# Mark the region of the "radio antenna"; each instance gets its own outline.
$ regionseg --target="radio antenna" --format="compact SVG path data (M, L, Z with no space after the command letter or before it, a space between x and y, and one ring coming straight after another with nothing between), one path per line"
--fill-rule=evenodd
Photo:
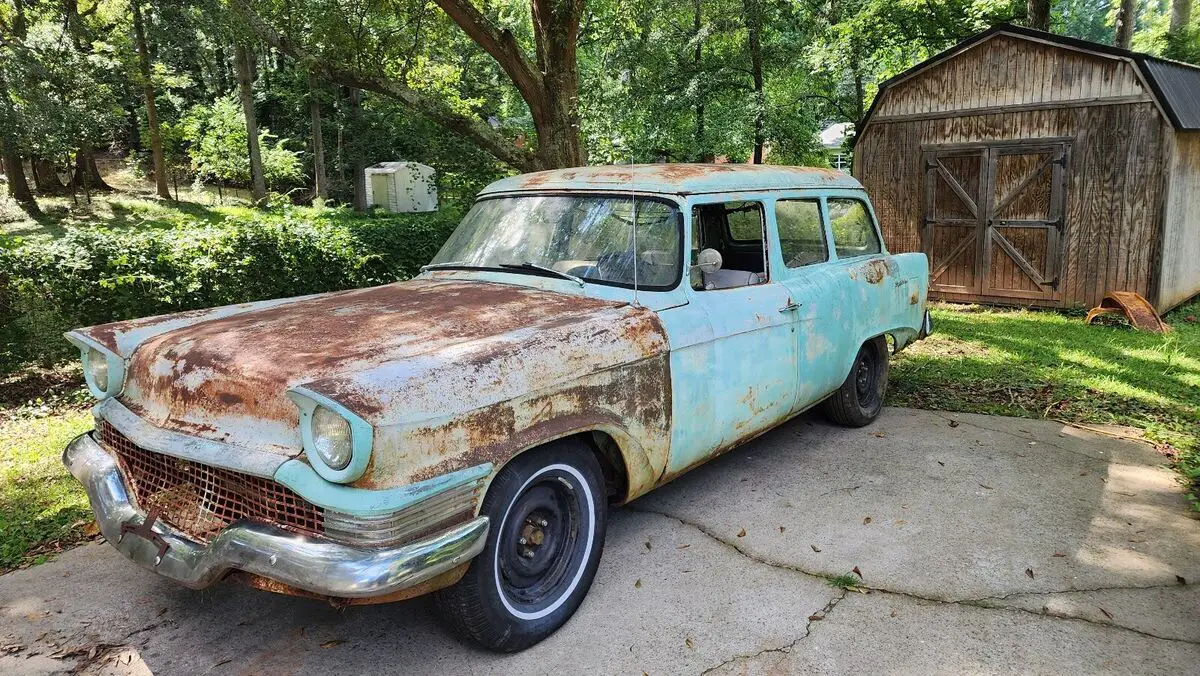
M638 266L637 251L637 191L634 186L634 149L629 148L629 200L632 205L632 214L634 214L634 307L641 307L637 300L637 270Z

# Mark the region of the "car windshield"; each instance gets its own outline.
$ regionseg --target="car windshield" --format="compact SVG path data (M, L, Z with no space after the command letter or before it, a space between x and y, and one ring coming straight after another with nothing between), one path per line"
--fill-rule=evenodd
M673 203L640 197L573 195L533 195L484 199L475 204L430 264L436 267L496 268L532 274L572 276L587 282L632 285L636 279L639 288L671 289L680 279L681 253L681 214ZM634 247L634 217L637 236Z

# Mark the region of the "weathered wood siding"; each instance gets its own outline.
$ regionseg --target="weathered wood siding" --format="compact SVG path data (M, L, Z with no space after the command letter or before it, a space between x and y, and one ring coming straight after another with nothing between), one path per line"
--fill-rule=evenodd
M871 194L890 251L921 251L920 236L924 190L923 147L946 144L1064 138L1071 144L1067 175L1063 254L1058 292L1053 299L1036 301L944 294L945 299L1086 307L1098 304L1106 290L1132 290L1154 300L1161 253L1158 246L1166 165L1162 152L1170 129L1127 62L1000 35L885 90L856 148L855 173ZM1191 254L1190 261L1200 260L1200 254Z
M1179 304L1200 293L1200 131L1175 132L1173 142L1166 144L1171 157L1163 224L1163 246L1158 305L1161 311Z
M1088 105L1099 99L1149 98L1132 62L1074 51L1026 39L998 35L947 60L890 87L874 110L873 121L886 121L893 116L936 115L956 116L970 111L985 112L991 108L1027 105Z

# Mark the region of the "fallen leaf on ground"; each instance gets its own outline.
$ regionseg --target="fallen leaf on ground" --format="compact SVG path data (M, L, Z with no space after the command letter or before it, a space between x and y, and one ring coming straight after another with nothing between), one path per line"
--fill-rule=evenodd
M953 428L958 427L960 423L958 421L954 420L950 420L948 424L949 424L949 426Z
M677 546L678 547L676 548L681 550L690 547L690 544L682 544Z
M985 489L990 490L994 490L994 488L990 486L980 483L979 486Z
M1100 611L1110 620L1114 619L1114 615L1110 612L1103 608L1099 608Z
M897 617L897 611L893 609L890 614L890 617L894 618Z
M863 525L867 525L871 523L872 521L872 517L868 516L863 519Z
M744 528L737 533L737 537L743 537L747 534Z
M862 574L857 566L856 566L852 568L852 572L857 575L860 579L864 579Z
M819 614L813 614L808 617L809 622L810 621L819 621L824 619L824 616Z
M815 552L819 552L818 553L822 551L819 547L814 544L810 544L811 549Z
M938 464L941 466L945 466L945 463L941 461L937 461L937 465Z
M651 541L648 538L645 543L644 542L646 548L648 551L652 549Z
M1053 557L1062 558L1060 557L1065 557L1068 555L1064 552L1056 552L1052 554Z
M887 436L885 432L876 432L875 431L874 436L878 438L884 438Z
M1034 579L1035 577L1033 570L1030 568L1025 569L1025 573L1030 579Z
M321 648L326 649L335 647L342 644L347 641L340 639L333 639L323 642L320 646Z
M642 581L640 578L636 580L634 584L635 588L640 588L642 585Z
M1181 585L1186 585L1187 583L1186 579L1182 576L1178 575L1175 576L1177 583Z
M694 649L694 643L693 638L689 636L685 638L685 642L686 646L690 649Z
M786 527L784 526L779 526L779 530L782 535L786 529Z

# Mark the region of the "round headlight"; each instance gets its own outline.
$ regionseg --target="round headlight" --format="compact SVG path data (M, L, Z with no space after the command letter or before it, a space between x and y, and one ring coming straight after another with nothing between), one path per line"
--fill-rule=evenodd
M89 348L87 359L87 375L96 389L102 392L107 392L109 388L109 380L108 365L106 356L98 350L94 348Z
M331 469L340 471L348 466L352 457L351 429L348 421L325 407L317 406L312 413L312 438L314 449L322 462Z

